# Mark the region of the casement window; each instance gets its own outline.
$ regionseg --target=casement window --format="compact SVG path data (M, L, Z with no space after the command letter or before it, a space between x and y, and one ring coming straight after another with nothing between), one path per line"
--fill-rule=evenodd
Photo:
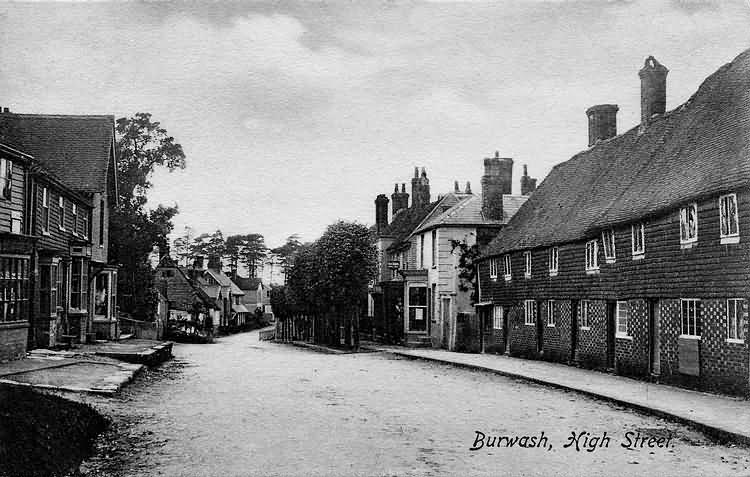
M559 254L558 247L553 247L549 249L548 259L549 273L550 276L556 276L558 272Z
M64 198L61 194L58 201L58 228L63 231L65 230L65 205Z
M43 264L39 266L40 276L39 282L40 302L40 313L44 316L54 316L56 313L56 308L58 304L58 287L60 284L58 280L58 265L53 263L51 264Z
M627 301L617 301L616 306L616 336L623 337L628 337L629 305Z
M498 275L498 259L496 258L491 258L489 261L489 277L492 279L496 279Z
M536 302L533 300L524 300L524 319L525 325L535 325L536 321Z
M639 223L631 226L632 255L634 259L644 258L643 257L645 253L645 227L643 223Z
M72 204L72 211L73 225L72 232L75 236L77 234L78 226L78 211L77 206L76 204Z
M437 266L438 260L438 255L437 230L433 230L431 234L431 265L433 268Z
M532 256L530 251L525 251L524 254L525 269L524 274L525 278L529 279L532 276L531 265Z
M737 205L737 199L736 194L730 194L719 197L720 221L720 233L721 243L737 243L739 240L739 231Z
M82 223L81 228L81 234L84 238L88 238L89 234L89 212L90 211L87 210L83 211L81 223Z
M87 310L88 304L88 266L83 258L73 258L71 265L70 307L74 309L82 311Z
M554 310L554 300L548 300L547 303L547 326L550 327L554 327L556 326Z
M603 231L602 236L603 245L605 258L606 263L614 263L616 259L615 242L615 237L614 232L612 229Z
M11 200L12 196L12 184L13 162L4 158L0 160L0 186L2 189L0 195L3 199Z
M590 329L589 312L589 300L582 300L580 303L580 316L579 325L581 329Z
M105 202L101 198L99 208L99 246L102 247L104 246L104 234L105 212Z
M700 300L696 299L681 299L681 335L689 337L700 337L701 333L701 313Z
M745 310L746 308L744 299L727 299L727 338L729 341L744 342L745 336Z
M423 234L419 236L420 247L419 256L419 267L420 269L425 268L424 263L424 246L425 238L424 234Z
M511 259L511 258L510 254L506 254L504 257L504 279L509 282L512 278Z
M0 256L0 322L6 322L28 320L30 286L29 259L12 256Z
M591 240L586 243L585 270L589 272L599 271L598 260L598 244L597 240Z
M409 331L425 331L427 328L427 306L428 302L427 297L427 287L423 286L414 286L408 288L408 309Z
M504 311L503 306L495 305L493 308L493 329L502 329L503 325Z
M57 267L56 274L53 275L53 279L55 279L55 285L52 292L52 296L51 300L52 306L59 307L63 307L65 298L66 274L66 269L64 263L59 263Z
M11 211L11 233L18 234L22 234L22 215L20 211Z
M42 213L41 221L43 233L49 233L50 210L49 209L49 191L47 187L42 187L42 208L41 215Z
M680 244L689 244L697 241L698 222L697 211L697 203L693 203L680 209Z

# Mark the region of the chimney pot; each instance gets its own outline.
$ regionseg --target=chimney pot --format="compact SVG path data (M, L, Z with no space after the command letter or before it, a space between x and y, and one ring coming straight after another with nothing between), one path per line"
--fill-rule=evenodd
M458 181L456 179L454 182L454 191L455 193L459 193L460 192L459 185Z
M421 174L414 177L411 182L412 184L412 207L421 207L430 203L430 191L429 180L427 177L425 168L422 166Z
M617 135L616 117L619 107L615 104L602 104L593 106L587 109L586 114L588 118L588 135L589 133L588 145L591 146L595 144L599 141L609 139Z
M471 185L469 181L466 182L465 193L468 194L472 194Z
M527 169L527 165L524 165L524 173L521 179L521 195L530 195L536 188L537 179L532 177L528 176Z

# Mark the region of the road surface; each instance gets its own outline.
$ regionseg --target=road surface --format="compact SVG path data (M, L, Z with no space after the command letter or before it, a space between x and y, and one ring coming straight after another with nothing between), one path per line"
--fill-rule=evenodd
M115 419L111 430L100 439L97 457L83 467L92 474L130 476L266 476L381 475L386 476L457 475L655 475L750 475L748 449L715 444L695 430L576 394L489 374L420 361L399 359L383 353L325 354L281 344L258 341L256 332L226 337L211 345L175 345L175 360L138 378L118 399L93 403ZM644 448L625 449L622 444L633 443L638 435L645 437ZM569 437L576 432L578 448ZM491 441L501 446L486 447Z

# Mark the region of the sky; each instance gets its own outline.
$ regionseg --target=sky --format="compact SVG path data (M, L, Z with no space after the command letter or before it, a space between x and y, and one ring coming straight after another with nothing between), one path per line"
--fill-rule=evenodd
M185 149L187 169L175 172L156 171L148 205L179 205L175 234L190 226L195 234L219 229L226 235L261 232L270 246L280 245L291 233L312 241L338 218L373 224L375 196L392 193L394 182L409 184L415 166L426 168L433 197L452 190L454 180L471 182L474 191L481 190L482 159L495 153L515 159L514 193L518 193L522 165L527 163L529 174L542 180L554 166L587 147L587 107L603 103L619 104L618 132L634 127L640 119L638 71L649 54L668 67L667 109L685 102L706 77L750 46L750 0L621 0L410 2L373 0L365 2L192 2L0 3L0 105L19 113L110 114L120 117L149 111Z

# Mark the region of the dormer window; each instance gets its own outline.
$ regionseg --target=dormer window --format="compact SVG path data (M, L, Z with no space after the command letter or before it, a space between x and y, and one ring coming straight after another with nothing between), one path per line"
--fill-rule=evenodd
M697 220L697 203L693 203L680 209L680 244L685 245L692 246L692 243L697 242L697 231L698 227Z
M591 272L592 273L599 271L598 260L598 244L597 240L589 240L586 244L585 269L587 273Z
M524 275L526 279L530 279L532 275L531 263L532 257L531 252L527 250L524 254L525 270Z
M639 223L631 226L631 230L632 252L633 259L640 259L644 258L645 254L645 227L643 223Z
M614 231L610 229L611 230L605 230L602 234L603 245L605 258L606 263L615 263L616 259L615 244L615 238Z
M504 279L509 282L512 278L511 262L511 258L510 254L506 254L504 257Z
M722 196L719 198L720 220L720 238L722 244L739 242L739 229L737 207L737 198L735 193Z

